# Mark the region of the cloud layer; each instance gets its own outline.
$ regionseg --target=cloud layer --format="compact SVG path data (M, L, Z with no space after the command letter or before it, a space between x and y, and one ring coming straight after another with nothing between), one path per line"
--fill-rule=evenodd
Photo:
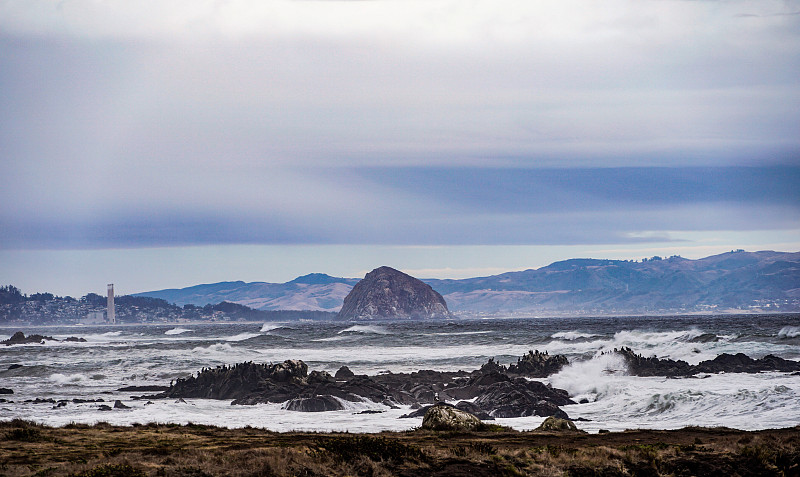
M0 200L9 206L0 211L0 249L141 247L240 243L449 244L567 244L681 240L675 231L796 230L800 211L796 182L800 175L800 1L569 1L561 2L493 1L212 1L0 1Z

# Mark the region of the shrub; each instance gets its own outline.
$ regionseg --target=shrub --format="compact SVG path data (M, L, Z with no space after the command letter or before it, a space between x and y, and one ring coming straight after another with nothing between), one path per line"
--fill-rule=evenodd
M142 470L137 469L126 463L120 464L106 464L100 465L79 474L72 474L72 477L146 477L146 474Z
M352 437L338 437L326 439L320 439L315 442L316 450L324 450L333 455L336 459L350 462L364 456L373 461L394 461L402 464L406 459L417 460L427 460L428 456L418 447L401 443L395 440L365 436L356 436Z

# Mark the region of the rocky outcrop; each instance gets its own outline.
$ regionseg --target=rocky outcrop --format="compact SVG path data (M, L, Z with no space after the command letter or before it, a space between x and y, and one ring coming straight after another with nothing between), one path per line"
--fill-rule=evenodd
M19 331L12 335L12 337L6 340L0 342L2 344L9 346L9 345L24 344L43 344L46 340L57 341L52 337L37 334L33 334L26 337L23 332Z
M243 398L254 393L264 393L270 397L269 402L283 402L294 397L306 383L308 368L305 363L299 360L287 360L282 363L272 364L257 364L250 362L241 363L231 366L222 366L215 368L205 368L195 376L177 380L161 397L190 398L233 399Z
M535 431L554 432L574 432L585 433L585 431L579 429L572 421L552 416L551 417L547 417L543 423L535 429Z
M563 355L550 355L546 352L540 352L537 350L530 350L527 354L517 359L516 364L512 363L507 367L497 362L492 358L479 369L479 374L488 374L497 373L506 374L512 376L522 376L532 378L543 378L556 373L569 364L568 359Z
M47 336L36 334L25 336L24 332L18 331L10 338L6 340L0 341L0 344L3 344L7 346L21 344L43 344L47 341L62 341L49 336ZM68 337L63 341L70 342L86 342L87 339L75 337Z
M383 266L370 272L360 281L353 288L345 298L342 308L337 317L341 320L420 319L439 319L452 317L445 301L441 295L423 282L402 272L389 267Z
M320 396L300 397L289 400L285 405L285 409L294 411L309 412L319 412L339 410L345 409L344 405L337 399L330 395L318 395Z
M734 355L724 353L711 360L703 361L696 365L691 365L682 360L662 359L654 357L644 357L628 348L615 349L613 352L623 357L631 374L638 376L656 376L679 377L691 376L700 373L755 373L767 371L796 372L800 370L800 362L788 360L772 355L768 355L759 359L753 359L742 353L738 353Z
M495 383L484 390L473 402L479 408L486 411L495 418L506 418L532 416L553 416L568 419L568 415L558 406L575 403L568 398L566 391L556 390L536 381L528 381L523 378L516 378L515 380Z
M301 361L291 360L276 364L257 364L250 362L204 369L195 376L178 380L166 391L156 396L145 396L145 398L197 398L232 399L232 404L247 405L263 403L286 403L285 409L311 412L343 409L343 401L359 402L370 401L390 407L406 405L422 409L404 417L422 416L428 406L444 401L458 401L457 408L477 415L482 419L491 419L495 417L550 416L568 417L558 406L573 404L566 391L520 377L511 377L501 372L444 372L425 370L412 373L385 373L374 376L358 375L344 377L347 373L337 371L338 379L323 371L308 372L307 365Z
M423 429L442 431L470 431L475 430L481 427L481 422L479 418L474 415L451 406L441 405L434 405L429 408L424 416L422 424Z
M346 366L342 366L335 374L334 376L336 379L345 380L353 377L356 375Z
M516 365L512 364L509 368L509 373L530 377L542 378L556 373L569 363L567 359L564 355L549 355L546 351L542 354L537 350L535 351L530 351L525 355L517 360Z

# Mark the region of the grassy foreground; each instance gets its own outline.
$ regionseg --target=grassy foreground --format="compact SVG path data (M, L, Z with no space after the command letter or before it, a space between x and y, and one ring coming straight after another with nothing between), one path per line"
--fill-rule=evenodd
M277 433L255 428L229 429L211 426L150 424L127 427L107 425L71 425L61 428L51 428L17 420L0 423L0 476L73 476L96 477L121 476L320 476L343 475L386 476L492 476L543 475L547 476L696 475L752 476L759 475L800 476L800 427L750 432L719 428L689 428L671 431L633 431L599 434L516 432L502 429L495 432L456 433L423 431L389 432L373 434L321 433Z

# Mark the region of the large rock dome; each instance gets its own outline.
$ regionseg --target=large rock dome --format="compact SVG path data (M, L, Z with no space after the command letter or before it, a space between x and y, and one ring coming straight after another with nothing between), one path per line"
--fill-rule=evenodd
M411 276L387 266L383 266L370 272L360 281L353 288L345 298L337 319L348 320L413 319L439 319L451 317L444 298L427 284Z

